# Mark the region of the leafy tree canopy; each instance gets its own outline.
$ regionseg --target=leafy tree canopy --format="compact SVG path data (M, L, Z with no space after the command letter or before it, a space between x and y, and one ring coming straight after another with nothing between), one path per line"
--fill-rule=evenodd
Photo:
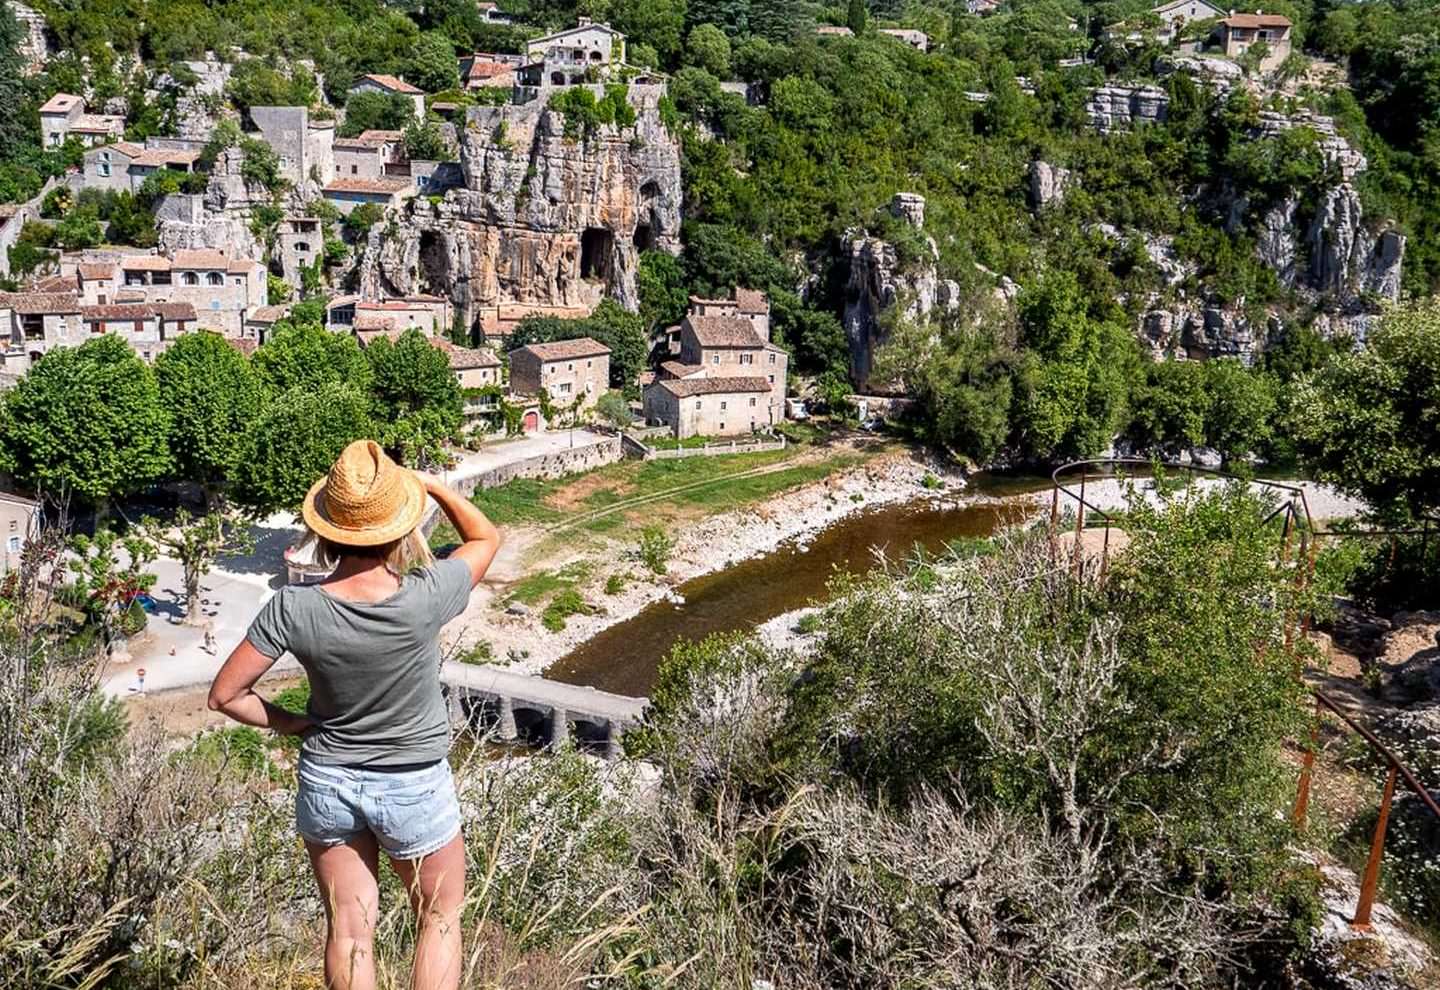
M329 380L314 386L297 386L272 398L247 432L235 474L232 494L237 504L259 515L297 507L312 484L325 474L342 449L352 441L370 436L374 426L369 410L370 402L366 395L352 385Z
M177 476L213 487L231 478L243 449L245 431L260 412L262 394L260 383L245 356L218 334L202 332L185 334L157 357L154 368L161 404L171 420L170 447Z
M253 367L261 383L274 395L298 388L314 391L329 383L350 384L362 393L369 389L372 374L371 367L352 336L330 332L317 323L302 323L279 321L265 344L254 354Z

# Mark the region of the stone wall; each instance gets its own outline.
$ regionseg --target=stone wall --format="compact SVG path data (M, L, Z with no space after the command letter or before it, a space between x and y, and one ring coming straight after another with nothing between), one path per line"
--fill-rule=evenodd
M620 435L606 436L576 430L577 446L514 461L474 476L452 483L452 488L468 498L477 490L493 488L519 478L555 479L592 470L619 461L624 457ZM427 536L443 518L432 503L431 513L422 526Z
M1153 86L1108 85L1095 89L1087 103L1086 110L1094 127L1102 133L1129 129L1138 124L1163 122L1167 119L1169 98L1165 91Z

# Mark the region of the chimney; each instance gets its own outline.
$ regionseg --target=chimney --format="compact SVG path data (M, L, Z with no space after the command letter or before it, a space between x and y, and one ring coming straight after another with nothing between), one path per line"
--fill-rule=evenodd
M577 27L583 27L591 25L592 21L590 17L586 16L577 16Z

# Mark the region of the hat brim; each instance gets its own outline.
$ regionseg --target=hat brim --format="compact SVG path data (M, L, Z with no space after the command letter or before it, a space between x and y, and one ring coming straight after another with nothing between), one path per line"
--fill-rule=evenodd
M318 535L335 543L350 546L374 546L392 542L407 535L418 526L425 513L427 495L423 484L415 473L402 467L402 487L404 498L391 520L382 525L362 528L350 528L339 525L330 518L326 507L325 492L328 478L324 476L311 487L302 505L302 516L307 526Z

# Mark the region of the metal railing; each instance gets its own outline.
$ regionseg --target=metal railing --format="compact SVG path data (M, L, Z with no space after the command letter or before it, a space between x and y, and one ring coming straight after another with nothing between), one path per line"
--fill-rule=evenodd
M1117 469L1159 467L1164 470L1202 475L1221 480L1238 480L1250 485L1287 493L1289 497L1266 516L1262 525L1284 515L1281 537L1281 563L1289 564L1293 538L1299 533L1297 588L1303 591L1313 579L1317 549L1323 538L1391 538L1390 563L1393 567L1400 535L1421 535L1423 553L1427 550L1431 519L1424 519L1420 530L1316 530L1302 486L1264 479L1244 478L1224 470L1189 464L1161 463L1135 458L1074 460L1052 471L1051 539L1052 553L1058 553L1061 493L1076 501L1075 540L1072 565L1078 576L1085 565L1081 541L1087 511L1104 521L1104 535L1100 552L1099 577L1102 581L1107 570L1111 527L1119 529L1115 516L1085 497L1088 481L1115 479ZM1304 749L1292 819L1297 832L1305 829L1322 715L1327 709L1386 763L1387 773L1351 928L1370 931L1372 911L1378 887L1387 829L1396 785L1402 782L1438 820L1440 806L1411 770L1374 733L1347 714L1335 701L1315 686L1304 685L1315 700L1316 714L1309 744ZM1295 632L1303 639L1309 631L1312 616L1306 614L1285 620L1285 651L1295 661L1297 678L1302 676ZM1060 479L1078 471L1080 476L1078 493Z

